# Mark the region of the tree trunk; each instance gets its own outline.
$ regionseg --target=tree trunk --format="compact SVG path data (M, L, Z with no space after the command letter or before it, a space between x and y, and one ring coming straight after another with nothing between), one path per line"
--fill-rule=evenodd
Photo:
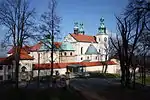
M103 65L102 69L102 73L104 73L104 66L105 68L104 64L101 65Z
M121 84L124 88L125 84L125 69L122 63L120 64L121 68Z
M40 86L40 53L38 51L38 74L37 85L38 89Z
M16 86L17 90L19 86L19 61L18 54L16 54L17 56L16 60L16 64L15 68L16 66L15 71L15 76Z
M130 85L130 75L129 66L126 66L126 82L125 83L126 87L128 87L129 89Z
M107 71L108 65L106 63L104 73L108 72Z
M133 88L135 88L135 67L133 70Z
M146 78L146 74L145 70L146 64L146 52L144 55L144 61L143 74L143 83L144 87L146 84L145 80Z

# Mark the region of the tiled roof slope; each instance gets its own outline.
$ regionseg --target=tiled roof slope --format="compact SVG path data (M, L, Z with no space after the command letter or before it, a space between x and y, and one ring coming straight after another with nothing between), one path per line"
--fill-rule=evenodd
M94 36L84 35L80 34L76 34L72 33L73 34L70 34L73 38L79 42L91 42L96 43L96 40Z

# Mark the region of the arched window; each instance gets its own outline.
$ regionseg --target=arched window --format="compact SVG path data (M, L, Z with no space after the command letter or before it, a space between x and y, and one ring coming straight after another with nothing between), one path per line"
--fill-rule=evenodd
M83 60L82 56L81 59L82 60Z
M86 58L89 59L89 56Z
M59 54L62 56L62 53Z
M101 51L99 48L99 53Z
M97 58L97 55L95 59L97 60L98 56Z
M70 56L72 56L72 52L70 52Z
M66 56L67 54L65 51L64 55Z
M83 47L81 47L81 54L83 54Z
M104 39L105 43L107 40L106 36Z
M100 43L100 39L99 37L99 41Z

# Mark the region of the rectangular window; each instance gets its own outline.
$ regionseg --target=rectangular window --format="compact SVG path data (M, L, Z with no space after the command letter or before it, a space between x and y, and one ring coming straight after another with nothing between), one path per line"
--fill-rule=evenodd
M0 80L3 80L3 76L0 76Z
M1 64L0 66L0 70L3 70L3 66Z

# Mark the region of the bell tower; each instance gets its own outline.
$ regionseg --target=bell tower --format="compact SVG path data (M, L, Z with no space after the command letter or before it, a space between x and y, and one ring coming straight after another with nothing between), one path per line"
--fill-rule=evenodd
M74 25L74 34L78 34L79 32L78 22L75 22Z
M100 25L98 29L98 33L96 35L96 40L98 44L97 49L98 52L99 50L100 57L99 58L103 61L105 61L106 55L106 50L109 46L108 45L108 35L106 31L106 28L104 22L104 18L100 18Z
M104 20L103 16L100 20L100 27L98 29L98 33L101 34L106 34L106 28L104 24Z
M78 24L80 25L79 28L79 34L85 35L83 34L85 33L83 23Z

